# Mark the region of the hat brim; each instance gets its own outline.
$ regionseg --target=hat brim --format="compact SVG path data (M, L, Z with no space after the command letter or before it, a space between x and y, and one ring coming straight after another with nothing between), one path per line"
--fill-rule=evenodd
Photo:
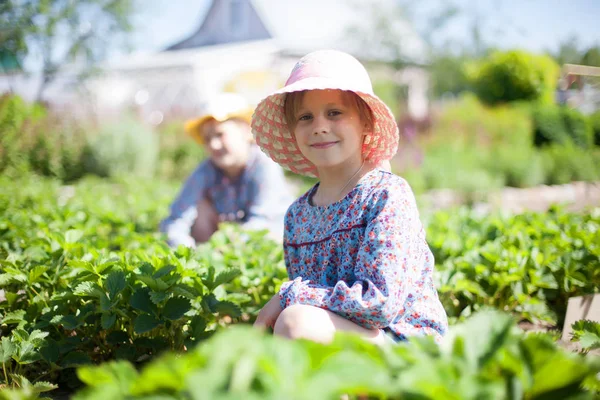
M314 177L318 176L316 166L307 159L301 152L292 133L287 125L284 108L286 95L293 92L313 90L340 90L351 91L358 95L370 108L374 122L373 131L365 139L362 150L364 159L376 165L392 158L398 149L399 137L399 130L393 114L387 105L374 94L370 92L370 88L359 88L331 78L315 77L309 77L295 82L277 91L263 99L257 106L252 117L251 126L254 137L261 150L284 168L298 174Z
M250 109L244 111L236 112L223 115L206 114L198 118L188 120L185 124L184 127L185 132L197 142L202 145L204 142L202 132L202 127L208 122L212 120L220 122L224 122L231 119L239 119L244 121L250 125L253 111Z

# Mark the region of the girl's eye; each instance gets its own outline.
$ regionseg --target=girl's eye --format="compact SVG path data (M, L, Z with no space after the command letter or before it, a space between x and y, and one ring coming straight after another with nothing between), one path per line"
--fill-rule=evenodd
M298 118L298 121L306 121L310 120L311 116L312 115L306 114L302 115Z
M329 113L329 115L333 117L333 116L337 116L342 114L342 112L338 110L331 110Z

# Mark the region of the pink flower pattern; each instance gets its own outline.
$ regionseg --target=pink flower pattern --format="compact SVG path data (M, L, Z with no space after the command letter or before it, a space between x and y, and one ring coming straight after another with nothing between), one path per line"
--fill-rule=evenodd
M329 206L313 206L310 200L316 191L318 184L293 203L288 210L285 219L284 241L285 261L290 281L283 284L279 293L283 308L296 304L311 305L329 310L365 328L378 328L390 333L399 341L415 335L433 335L438 342L447 330L447 316L439 300L433 281L434 258L427 243L412 190L404 179L377 168L365 176L345 198Z

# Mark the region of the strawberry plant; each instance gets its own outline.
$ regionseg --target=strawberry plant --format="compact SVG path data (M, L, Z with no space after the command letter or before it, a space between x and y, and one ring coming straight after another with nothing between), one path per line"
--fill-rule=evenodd
M403 399L408 398L431 399L571 399L592 398L593 393L583 387L586 382L597 381L596 374L600 369L598 361L562 350L543 335L524 335L515 326L511 317L501 313L488 311L477 314L464 323L452 327L450 332L439 347L431 338L412 338L408 343L380 348L352 335L338 335L332 344L325 345L304 341L290 341L267 335L247 327L233 327L216 335L187 354L180 356L169 354L153 361L139 371L127 362L111 362L100 366L79 368L78 375L88 385L73 398L80 400L100 398L123 399L152 398L156 396L172 399L231 399L235 398L264 399L339 399L342 394L383 399Z

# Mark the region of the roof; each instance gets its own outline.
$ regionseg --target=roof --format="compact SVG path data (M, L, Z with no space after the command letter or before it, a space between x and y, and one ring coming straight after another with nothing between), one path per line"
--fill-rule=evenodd
M388 61L394 60L397 56L386 44L390 38L398 38L398 48L403 59L408 62L422 64L427 61L428 48L424 41L406 20L399 18L388 26L386 38L378 37L366 33L371 32L370 24L381 15L394 15L395 2L391 0L313 0L293 1L271 0L245 0L237 2L250 6L249 18L259 18L265 30L262 35L268 34L278 43L284 53L295 55L302 55L317 49L328 48L346 51L362 59ZM186 39L171 46L166 50L186 48L196 48L208 45L223 43L216 39L212 38L211 34L207 35L207 25L220 26L211 20L219 17L217 11L225 6L227 0L213 0L198 28ZM258 40L257 32L252 32L247 40Z

